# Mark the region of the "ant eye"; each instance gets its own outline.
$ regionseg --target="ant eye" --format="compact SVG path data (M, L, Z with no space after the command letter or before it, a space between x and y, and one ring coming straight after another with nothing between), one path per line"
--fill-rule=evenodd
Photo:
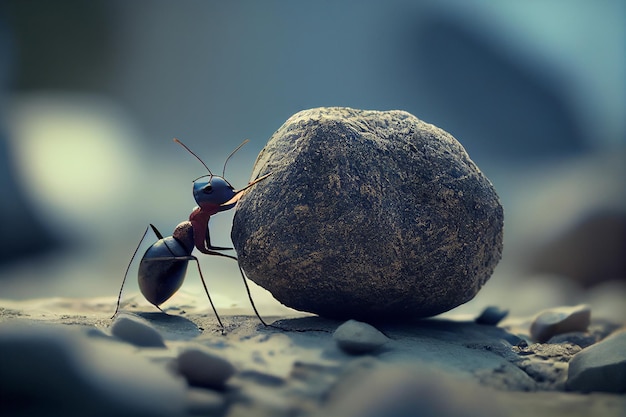
M207 194L210 194L212 191L212 186L209 184L203 188L203 192Z

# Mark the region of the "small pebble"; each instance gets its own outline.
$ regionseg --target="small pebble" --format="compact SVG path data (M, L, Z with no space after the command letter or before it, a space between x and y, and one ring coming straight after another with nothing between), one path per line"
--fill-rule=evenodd
M555 335L569 332L586 331L590 323L591 311L589 305L580 305L572 307L560 307L547 310L539 314L534 320L530 328L530 335L532 340L542 343L546 342Z
M227 360L217 355L202 347L186 347L178 356L177 364L179 373L185 377L190 385L219 389L223 388L226 382L235 372L235 367Z
M137 316L121 313L115 319L111 327L111 333L118 338L139 347L166 347L162 335L145 320Z
M568 378L566 386L568 390L587 392L597 392L626 393L626 330L615 333L604 340L585 349L575 355L569 363Z
M510 310L502 309L496 306L487 306L482 312L475 320L476 324L491 325L496 325L508 315L509 311Z
M366 323L353 320L349 320L338 327L333 334L333 338L341 349L347 353L352 354L362 354L371 352L379 348L389 341L386 336L374 327Z

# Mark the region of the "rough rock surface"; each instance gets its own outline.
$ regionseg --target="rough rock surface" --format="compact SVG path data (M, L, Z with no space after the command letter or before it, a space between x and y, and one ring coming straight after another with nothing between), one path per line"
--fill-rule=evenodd
M567 371L568 363L574 355L581 351L581 348L577 345L570 343L548 344L536 343L529 346L523 344L520 346L514 346L512 350L518 354L518 359L513 361L516 365L532 378L536 383L537 388L544 390L563 390L567 377Z
M501 257L502 245L503 211L493 186L470 159L461 145L448 133L403 111L367 111L344 108L319 108L300 112L293 116L274 134L258 157L253 172L253 178L271 172L271 177L254 187L240 200L235 214L231 236L242 266L250 279L267 289L282 303L293 308L333 318L373 319L426 317L442 313L472 299L489 278Z

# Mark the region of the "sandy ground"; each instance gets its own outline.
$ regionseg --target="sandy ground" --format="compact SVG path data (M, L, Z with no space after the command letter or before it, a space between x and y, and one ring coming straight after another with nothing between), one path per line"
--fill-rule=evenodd
M279 416L339 415L343 416L466 415L497 416L626 416L626 396L618 394L565 392L562 384L566 374L560 373L550 384L521 370L514 347L524 346L524 334L513 334L524 329L522 318L507 321L523 324L508 332L503 327L478 325L461 315L404 323L382 323L375 325L390 339L382 347L363 355L347 354L334 342L332 334L341 323L285 309L281 313L263 317L276 327L264 327L255 316L236 308L221 311L226 330L222 332L215 317L201 298L179 296L177 305L160 312L136 295L128 297L122 306L123 316L136 317L157 331L164 339L165 347L138 347L110 335L115 298L70 299L54 298L16 301L0 299L0 352L16 327L36 338L53 328L48 347L69 339L76 350L90 353L90 363L77 362L68 367L84 368L82 374L87 384L99 378L98 362L106 363L108 383L92 394L91 404L109 400L109 385L134 394L130 403L120 402L114 412L129 415L154 415L154 409L163 411L164 415ZM175 369L180 353L191 346L197 346L234 366L234 371L220 387L190 387ZM39 402L48 415L78 415L86 409L74 410L72 396L77 391L63 370L57 370L59 377L54 387L43 386L37 389L55 391L64 400L57 404L45 404L47 396L35 396L30 400ZM161 380L143 380L141 375L151 374L135 366L142 361L167 373ZM12 415L32 415L13 408L5 391L0 403ZM152 396L150 407L137 409L138 398ZM19 365L19 358L1 367L10 375ZM176 398L160 407L161 390ZM26 369L19 372L35 379L42 377L35 371ZM19 392L19 383L29 386L28 377L11 387ZM570 358L561 356L553 358L550 366ZM112 370L124 363L124 374ZM118 358L112 367L107 361Z

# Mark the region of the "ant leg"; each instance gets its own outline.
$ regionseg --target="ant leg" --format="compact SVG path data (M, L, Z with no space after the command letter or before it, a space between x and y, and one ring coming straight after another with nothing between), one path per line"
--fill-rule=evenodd
M198 260L195 256L190 255L188 256L156 257L157 258L144 259L144 262L165 261L171 261L175 260L184 261L195 261L197 265L200 277L206 294L220 326L222 328L222 332L224 332L224 326L216 309L214 305L205 282ZM234 257L216 252L207 254L221 256L237 259ZM160 307L155 305L159 310L163 311Z
M244 285L246 289L247 294L252 307L256 315L262 324L266 327L268 327L268 325L263 319L260 315L255 305L248 285L243 271L239 264L238 265L238 266Z
M196 262L201 280L205 291L218 322L222 329L222 333L224 333L225 329L223 324L217 311L214 305L210 295L203 276L199 263L198 259L196 257L192 257L195 262Z
M207 250L201 253L203 253L209 255L225 257L237 261L237 258L233 256L225 254L211 250Z
M236 257L218 252L207 250L204 254L219 256L229 258L234 260L237 262L240 273L249 299L252 307L256 315L261 322L265 327L269 326L262 318L259 313L255 305L248 285L244 274L242 269L239 265Z
M233 248L227 247L222 247L212 246L211 243L209 227L208 222L209 224L210 218L207 222L206 234L205 239L205 247L210 250L233 250Z
M212 246L208 245L207 248L211 250L233 250L233 248L227 247L222 247Z
M147 226L139 243L134 251L130 261L126 269L122 283L120 289L118 296L117 302L116 309L111 319L115 318L115 317L119 310L121 299L123 288L131 265L148 231L148 227ZM159 235L158 231L154 226L150 225L157 234Z

